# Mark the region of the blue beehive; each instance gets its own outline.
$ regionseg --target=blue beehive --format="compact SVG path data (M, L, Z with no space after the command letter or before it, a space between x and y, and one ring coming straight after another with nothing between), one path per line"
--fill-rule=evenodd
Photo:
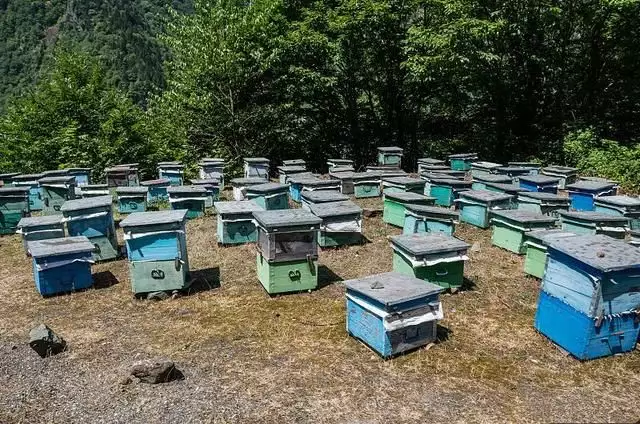
M497 169L503 166L502 164L484 161L479 161L471 163L471 173L473 177L496 173Z
M174 161L172 162L160 162L157 166L159 179L168 179L171 186L179 186L183 185L184 179L184 168L186 167L178 162Z
M560 238L550 241L547 248L548 260L542 284L535 321L536 329L577 358L583 360L601 357L634 350L640 327L637 317L640 303L640 273L640 251L625 243L602 235Z
M261 178L265 180L269 180L269 169L270 163L269 159L262 157L255 157L251 158L244 158L244 178Z
M39 211L43 209L42 191L39 185L38 180L43 178L43 174L21 174L13 177L13 185L17 187L21 186L25 187L29 187L29 205L30 211Z
M68 168L68 174L74 177L76 181L76 186L81 186L88 185L90 182L91 168Z
M568 167L560 166L549 166L541 169L540 173L551 177L556 177L560 179L558 186L559 189L565 189L566 185L574 183L577 179L578 172L577 168Z
M335 191L306 191L301 194L301 203L302 209L309 210L311 205L324 205L328 203L340 202L349 200L349 196Z
M27 242L57 238L61 238L65 236L65 228L63 218L61 215L49 215L51 216L27 217L21 219L17 226L17 233L22 235L23 245L26 252L28 248Z
M246 192L248 200L254 200L255 202L266 210L274 210L289 209L289 186L287 185L276 183L263 183L265 184L255 185L247 188Z
M136 187L117 187L116 191L119 214L126 214L136 212L146 212L148 195L148 188L144 186L138 186Z
M13 185L13 178L21 174L17 173L3 173L1 174L0 175L0 180L2 183L0 186L8 187Z
M424 167L427 166L445 166L445 161L440 159L430 158L420 158L417 160L418 170L418 174L420 174L425 171Z
M625 196L603 196L603 197L594 198L595 212L606 213L618 216L622 216L628 218L630 222L630 229L635 230L640 229L640 198Z
M220 179L195 179L190 181L190 183L195 186L200 186L204 187L207 191L207 199L205 203L205 207L209 208L213 207L213 203L219 200L220 194Z
M572 209L580 211L591 211L595 209L594 198L600 196L605 196L613 194L615 183L610 183L591 181L580 181L565 186L568 191Z
M109 195L110 193L109 189L107 184L91 184L87 185L80 186L81 197L84 198L95 197Z
M519 179L519 184L521 188L531 192L543 192L556 194L560 180L556 177L551 177L543 175L522 175Z
M85 289L91 287L93 283L91 268L92 261L91 256L94 246L85 236L60 238L28 242L28 251L32 259L35 284L36 288L41 295L45 296Z
M405 210L405 217L403 230L403 234L409 234L425 232L435 233L436 232L441 232L448 235L453 235L455 231L455 226L458 222L459 216L459 212L440 207L420 205L406 205Z
M219 179L219 187L223 190L225 186L224 173L225 164L225 160L220 158L204 158L199 164L199 178L202 180L215 179Z
M487 188L486 184L491 183L510 184L512 181L509 176L493 174L481 174L473 177L472 190L486 190Z
M506 194L483 190L468 190L460 193L456 203L460 212L460 220L480 228L488 228L490 225L490 213L492 210L507 209L511 209L513 196Z
M248 187L265 183L265 178L253 178L236 178L231 180L231 184L233 189L233 196L234 200L239 201L246 200L246 191Z
M436 340L437 332L437 322L443 318L443 312L439 297L443 288L408 275L390 272L344 282L346 289L346 329L350 335L362 341L383 357L387 358L425 345Z
M593 211L568 211L566 212L560 212L561 222L563 230L570 231L580 235L589 234L593 235L597 234L601 234L618 239L624 239L629 223L628 217L619 216Z
M152 203L164 201L168 201L169 196L167 191L171 184L169 179L163 178L165 179L160 179L143 181L139 184L143 187L148 187L147 202Z
M570 201L567 197L560 196L556 194L544 192L519 192L517 198L517 209L533 212L548 216L557 217L561 211L569 211Z
M461 154L453 154L448 157L451 169L459 171L469 171L471 168L471 163L477 161L478 157L477 153L463 153Z
M213 203L217 213L217 227L216 232L218 244L241 244L255 242L257 241L257 232L255 224L253 220L253 212L265 210L253 201L224 201Z
M541 169L541 165L539 163L533 162L515 162L511 161L507 163L509 167L510 166L525 168L529 170L529 175L537 175L539 174Z

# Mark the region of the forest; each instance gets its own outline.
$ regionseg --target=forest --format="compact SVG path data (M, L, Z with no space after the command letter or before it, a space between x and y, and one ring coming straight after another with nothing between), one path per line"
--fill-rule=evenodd
M614 178L631 191L640 188L640 0L279 0L104 0L0 0L0 170L27 172L70 166L90 166L97 177L106 165L140 161L144 174L153 175L157 160L181 160L192 168L202 156L222 156L237 168L243 156L266 156L276 163L288 158L304 157L313 168L321 169L329 156L354 158L358 165L374 162L375 146L403 146L407 165L424 156L440 157L453 152L477 151L483 159L492 161L527 160L576 166L583 172Z

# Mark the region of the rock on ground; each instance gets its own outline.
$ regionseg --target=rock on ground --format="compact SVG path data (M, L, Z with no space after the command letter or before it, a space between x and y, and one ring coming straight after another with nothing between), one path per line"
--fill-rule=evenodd
M165 359L156 359L152 360L145 360L137 362L133 365L130 371L130 377L132 380L150 384L155 384L167 382L180 378L182 374L176 369L175 365L172 361Z
M43 358L63 352L66 348L66 341L53 332L49 327L44 324L41 324L31 330L29 334L30 339L29 344L33 350L34 350Z

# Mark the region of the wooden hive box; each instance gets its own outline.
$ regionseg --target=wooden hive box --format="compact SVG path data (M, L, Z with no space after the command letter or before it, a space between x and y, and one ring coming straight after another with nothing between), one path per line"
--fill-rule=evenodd
M333 172L334 168L339 167L353 167L354 165L354 161L349 159L342 159L334 158L332 159L328 159L326 163L327 163L329 172Z
M403 154L403 149L399 147L392 146L390 147L378 147L378 165L383 166L391 166L397 168L401 168L401 162Z
M577 180L578 172L577 168L568 167L560 166L550 166L543 168L540 172L541 174L553 177L559 178L558 188L565 190L566 185L574 183Z
M13 172L11 173L4 173L0 174L0 180L3 184L1 185L5 187L9 187L13 186L13 179L17 176L21 174Z
M289 178L293 175L307 172L306 166L296 165L283 165L277 167L279 179L280 184L286 184L289 182Z
M425 181L419 178L403 177L389 177L383 176L382 181L383 193L392 192L410 192L420 194L424 194Z
M471 182L448 178L432 178L430 182L430 196L435 198L435 204L439 206L449 207L454 205L454 201L458 198L460 192L471 189L472 184Z
M220 158L205 158L200 161L199 166L199 179L203 180L214 179L219 179L219 187L223 190L225 186L224 173L224 169L226 165L225 160Z
M396 167L390 166L368 166L365 168L365 172L370 173L374 173L379 174L381 178L384 177L405 177L409 175L403 170Z
M299 209L288 209L286 210L262 211L253 213L258 229L257 275L267 293L272 294L316 289L318 280L318 248L317 241L318 233L322 220L310 212Z
M74 168L68 168L68 174L74 177L76 181L76 187L84 186L90 184L91 172L91 168L83 168L78 167Z
M478 157L477 153L464 153L462 154L454 154L448 156L450 166L452 170L461 171L469 171L473 162L477 161Z
M126 214L136 212L145 212L147 207L148 193L149 189L145 186L138 186L136 187L117 187L116 192L118 208L119 213Z
M112 209L112 199L110 195L105 196L82 199L71 200L64 203L61 209L69 236L83 236L88 238L90 242L94 244L95 248L93 254L94 261L103 261L117 258L119 254L116 232Z
M384 194L383 211L383 221L387 223L398 227L403 228L405 224L405 210L408 205L418 205L429 206L434 205L435 200L434 198L411 192L391 192Z
M284 166L299 166L306 167L306 161L303 159L290 159L288 160L283 160L283 162L282 162Z
M345 200L335 202L310 204L309 209L314 215L322 219L317 242L319 246L323 248L357 244L362 243L362 218L363 212L362 208L349 200Z
M551 177L544 175L522 175L519 179L519 184L521 188L531 192L543 192L555 194L557 193L558 187L560 180L556 177Z
M490 212L494 210L507 209L512 209L513 201L513 196L506 194L483 190L470 190L461 192L456 202L460 211L460 220L480 228L484 229L490 227Z
M132 291L135 295L163 291L183 290L190 285L190 274L185 227L188 210L165 210L163 211L131 213L119 224L123 230L129 267Z
M263 208L253 201L224 201L220 202L215 202L214 206L217 212L217 239L219 244L228 245L249 243L257 241L257 232L255 224L253 221L253 212L264 210Z
M203 216L205 212L205 205L208 194L206 189L201 186L195 186L172 186L167 189L169 197L169 201L173 210L178 210L187 209L187 219L193 219Z
M331 191L339 193L341 188L339 182L334 179L322 179L315 177L309 178L296 179L296 189L293 191L297 193L298 198L297 202L300 203L302 198L302 193L312 191Z
M354 195L354 186L353 177L354 173L351 169L351 171L330 171L329 175L331 179L338 180L340 183L340 192L345 195Z
M560 212L561 224L563 230L572 232L582 235L589 235L602 234L617 239L624 239L630 221L627 217L592 211L568 211L566 212Z
M487 191L492 191L500 193L507 194L513 196L514 202L513 208L517 207L516 201L517 197L520 193L527 192L527 190L521 187L517 184L508 184L494 183L486 182L485 185Z
M94 246L85 236L60 238L28 242L28 254L32 257L34 280L37 291L43 296L47 296L79 290L86 289L92 286L93 282L91 267L92 261L91 257Z
M247 188L246 193L248 199L253 200L265 210L274 210L289 209L289 186L287 185L276 183L265 183L263 184L251 186Z
M43 199L43 206L42 213L45 215L61 214L60 208L66 201L75 199L75 178L71 176L62 176L60 177L45 177L38 180L39 186L41 187Z
M539 174L542 167L539 163L533 162L525 162L511 161L507 163L508 166L512 166L516 167L527 168L529 171L529 175L537 175Z
M51 216L25 217L21 219L17 226L17 233L22 235L23 245L26 253L28 250L27 242L65 237L65 227L63 217L59 215L49 215Z
M516 166L508 166L504 167L500 167L495 170L498 175L505 175L510 177L514 183L518 183L520 176L528 176L530 172L529 168L525 168Z
M596 358L634 350L640 329L637 309L640 304L640 251L624 242L600 235L587 235L555 239L548 243L548 261L542 284L535 320L536 329L577 358L583 360Z
M346 289L346 325L348 334L364 343L385 359L434 342L437 338L437 322L443 318L443 310L439 297L442 288L438 286L410 276L394 272L390 272L344 282Z
M57 169L53 170L49 170L45 171L42 173L44 177L60 177L69 176L69 169Z
M171 186L179 186L183 185L184 181L184 168L186 167L178 162L161 162L157 164L158 176L159 179L168 179Z
M512 180L510 177L504 175L490 174L484 174L475 176L474 175L471 190L487 190L486 183L510 184Z
M547 244L554 239L576 235L575 233L567 232L560 229L551 229L547 230L537 230L531 231L525 234L525 245L526 251L524 265L524 272L529 275L539 278L543 278L547 260Z
M443 166L447 168L444 160L432 158L419 158L417 161L417 168L418 174L422 174L421 173L426 171L425 167L432 166Z
M244 178L261 178L264 180L269 180L269 171L270 163L269 159L262 157L254 157L250 158L244 158Z
M406 205L405 210L405 217L404 221L403 234L424 233L422 232L437 233L442 233L452 236L455 231L455 226L458 222L459 214L457 211L435 206L411 205Z
M290 184L289 188L290 192L290 198L297 203L301 203L301 195L303 190L304 184L307 180L319 180L319 175L308 172L304 172L302 173L294 174L288 178L289 184Z
M423 164L421 165L419 174L427 173L425 174L434 173L445 173L452 170L451 169L451 168L443 164ZM465 175L467 173L463 171L462 171Z
M352 178L354 190L354 196L357 198L363 198L380 197L381 193L381 174L374 172L360 172L358 173L353 173Z
M139 184L143 187L145 187L148 189L147 196L147 201L150 203L155 203L159 202L168 201L169 198L167 190L171 185L170 180L165 178L166 179L159 179L143 181Z
M330 173L336 173L351 172L355 172L355 170L353 166L341 165L340 166L336 166L331 169Z
M610 194L607 195L618 195L619 182L610 179L598 177L586 176L579 176L579 181L590 181L604 183L613 184L614 186Z
M231 180L231 184L233 188L233 196L234 200L239 201L246 200L246 191L248 187L266 183L264 178L254 178L236 178Z
M605 197L603 196L613 195L615 184L593 181L579 181L575 183L566 185L571 201L571 209L579 211L592 211L595 209L594 198L600 196Z
M640 229L640 198L620 195L613 196L609 196L597 197L594 199L595 211L602 213L611 214L617 216L622 216L628 218L630 227L632 230L636 230Z
M42 190L37 181L45 176L42 174L21 174L13 177L13 185L17 187L29 187L29 207L30 211L40 211L43 209Z
M526 233L530 231L542 229L550 229L556 226L557 219L555 218L524 210L498 210L492 211L491 222L493 228L492 237L492 244L517 254L522 254L526 253L526 247L524 243Z
M126 186L139 186L139 181L137 164L128 164L126 165L118 165L111 167L105 169L107 184L115 193L115 187Z
M629 229L628 232L628 236L629 244L635 247L640 247L640 230L634 229Z
M467 251L470 246L457 238L440 233L416 233L391 237L391 246L393 250L393 271L412 276L448 289L457 289L462 286L464 278L464 262L468 260Z
M420 174L420 178L425 181L425 184L423 194L430 197L432 182L432 180L445 179L454 179L464 181L465 179L464 175L460 179L459 177L450 175L449 172L456 173L462 172L462 174L466 173L463 171L434 171L430 172L425 172Z
M301 201L302 209L309 210L311 205L325 205L329 203L339 202L349 200L349 196L335 191L326 191L306 191L302 193L301 197Z
M476 161L471 163L471 175L474 177L491 174L495 174L497 169L503 166L502 164L484 161Z
M560 196L552 193L542 192L519 192L517 198L517 209L541 214L554 217L558 217L560 212L568 211L570 206L570 200L566 197Z
M87 185L80 186L80 190L83 198L97 197L101 196L110 195L109 188L107 184L91 184Z
M196 186L200 186L204 187L207 192L207 196L205 202L205 208L209 208L213 207L214 202L218 201L220 196L220 179L195 179L190 181L191 185Z

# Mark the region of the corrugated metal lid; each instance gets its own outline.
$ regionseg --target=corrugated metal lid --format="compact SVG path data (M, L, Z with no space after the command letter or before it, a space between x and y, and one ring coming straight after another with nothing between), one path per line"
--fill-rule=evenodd
M167 224L185 222L188 211L185 208L180 210L167 210L143 212L137 212L130 214L119 223L121 228Z
M595 203L626 207L640 207L640 198L623 195L618 195L614 196L600 196L595 198Z
M628 222L629 218L622 216L620 216L593 211L562 211L558 213L563 217L591 222L609 222L624 223Z
M74 236L76 237L59 238L28 242L27 248L31 256L35 258L63 255L86 252L92 252L95 248L88 238L83 236Z
M318 217L323 218L328 217L345 216L349 215L362 214L363 210L360 206L349 200L342 201L321 203L316 203L309 205L312 213Z
M311 203L318 203L337 202L342 201L349 200L349 196L348 196L336 191L322 190L318 191L303 191L300 196Z
M68 200L64 202L60 209L63 212L82 210L94 208L107 207L111 207L112 203L112 197L109 195L102 196L98 196L72 200Z
M566 189L570 190L599 191L604 190L608 190L612 189L616 184L610 182L590 181L582 180L580 181L566 185Z
M253 212L253 215L256 221L263 227L267 229L306 226L310 226L319 225L322 221L322 220L308 211L300 209L287 209L283 210L274 210Z
M247 193L260 193L262 194L280 192L287 192L289 188L289 185L286 185L277 183L273 183L269 182L269 183L260 184L251 186L246 189Z
M246 213L250 213L265 210L253 200L246 200L244 201L225 201L215 202L214 206L216 210L219 214L227 214Z
M423 233L405 234L391 237L391 243L414 256L419 256L460 251L465 251L471 246L463 241L451 236L439 232L427 233Z
M640 249L624 242L604 235L581 235L573 237L568 237L557 239L550 241L548 245L549 249L554 249L566 254L579 261L604 272L617 271L628 269L640 268Z
M62 215L44 215L46 216L29 217L25 217L20 220L17 226L19 228L26 228L46 225L50 225L61 224L64 219Z
M460 193L460 197L470 198L471 199L482 202L493 202L510 200L514 197L508 194L485 190L469 190Z
M434 284L406 275L394 272L389 272L352 280L343 281L347 289L364 295L388 307L396 305L432 295L442 292L443 288Z
M121 194L137 194L144 195L148 193L148 187L146 186L121 186L116 188L116 193L120 195Z
M426 204L424 205L434 204L435 198L411 192L385 192L383 197L393 200L404 203L413 204Z
M559 178L538 174L540 175L524 175L519 177L519 180L522 181L529 182L535 184L543 184L541 185L550 184L555 184L559 183L560 179Z
M491 212L495 216L518 222L525 223L556 223L556 218L525 210L495 210Z

